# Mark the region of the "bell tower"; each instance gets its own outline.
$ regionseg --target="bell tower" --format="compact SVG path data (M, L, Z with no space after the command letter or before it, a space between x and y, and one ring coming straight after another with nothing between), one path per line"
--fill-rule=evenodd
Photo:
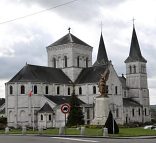
M147 79L146 63L147 63L146 59L142 56L138 40L134 24L133 25L133 29L131 41L130 50L128 58L125 60L126 66L126 85L128 88L128 97L133 99L142 105L142 108L143 122L147 122L150 121L150 117L149 98L149 93Z

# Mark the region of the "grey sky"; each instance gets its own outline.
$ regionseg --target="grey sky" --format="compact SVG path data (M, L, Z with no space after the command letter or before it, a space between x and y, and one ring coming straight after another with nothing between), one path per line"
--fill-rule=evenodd
M132 30L132 18L135 17L135 25L138 38L142 53L142 55L148 60L147 67L151 100L151 104L156 104L156 67L155 63L156 47L155 38L156 40L156 18L155 9L156 1L152 0L87 0L79 0L72 3L31 17L0 25L0 32L1 36L0 45L0 66L0 96L4 98L4 83L11 79L25 64L27 62L30 64L47 65L47 56L45 47L54 42L63 36L68 32L68 27L72 27L71 32L73 34L90 45L94 47L93 52L93 62L95 61L98 47L101 30L100 22L103 22L102 31L108 56L120 76L123 72L125 75L125 67L124 60L128 57ZM0 22L29 14L61 4L71 0L0 0Z

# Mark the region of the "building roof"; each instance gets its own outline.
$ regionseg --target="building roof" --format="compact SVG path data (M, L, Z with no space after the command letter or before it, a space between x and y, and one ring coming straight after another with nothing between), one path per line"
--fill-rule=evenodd
M86 68L83 69L79 75L75 82L76 84L89 83L95 83L99 82L100 78L101 78L101 74L104 73L104 72L107 68L106 64L104 67L104 65L102 66L97 66Z
M10 81L8 82L24 82L28 81L39 82L49 82L56 83L67 84L67 83L71 84L72 81L67 77L61 69L56 68L48 67L33 65L26 64Z
M123 106L126 107L131 107L129 106L136 107L142 107L142 105L136 101L131 98L123 98Z
M0 98L0 108L4 103L5 105L5 98Z
M143 62L147 62L145 58L142 56L139 44L136 33L135 28L133 25L133 30L132 34L131 43L129 56L125 61L125 63L134 62L138 61Z
M70 103L71 96L62 96L58 95L60 96L56 95L55 96L53 95L44 95L44 96L56 104L59 105L66 103ZM77 99L80 105L85 104L83 101L78 98Z
M93 66L105 65L108 64L109 61L108 60L107 54L104 42L103 37L101 32L101 36L100 39L98 52L97 59L94 64Z
M68 34L64 36L52 44L47 47L62 45L64 44L73 43L78 44L91 47L91 46L81 40L72 34L70 33L68 33Z
M126 88L126 77L125 79L124 75L120 76L119 75L119 79L121 83L123 88Z
M45 112L52 113L53 113L53 110L50 105L46 102L42 108L37 112L41 113Z

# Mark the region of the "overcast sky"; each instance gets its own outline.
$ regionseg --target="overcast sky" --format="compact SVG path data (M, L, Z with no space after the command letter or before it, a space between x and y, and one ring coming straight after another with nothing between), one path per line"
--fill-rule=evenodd
M5 97L5 87L4 83L11 79L26 63L31 64L47 66L47 58L46 47L68 33L68 27L71 27L71 33L93 47L93 62L95 61L101 32L101 20L102 22L102 31L109 60L111 60L118 74L118 75L125 74L125 67L124 60L128 57L133 25L132 19L135 18L135 26L141 50L142 54L147 60L148 82L150 94L150 104L156 104L156 66L155 62L156 50L156 9L155 11L156 4L156 0L78 0L72 3L52 9L48 11L15 21L4 23L3 22L27 15L49 8L52 8L72 0L0 0L0 24L0 35L0 97Z

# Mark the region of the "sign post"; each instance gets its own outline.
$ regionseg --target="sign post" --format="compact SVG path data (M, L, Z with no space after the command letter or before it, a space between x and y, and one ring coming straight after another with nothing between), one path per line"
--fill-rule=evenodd
M66 132L66 113L67 115L70 111L70 105L67 103L65 103L61 105L61 112L64 113L65 117L65 134Z

